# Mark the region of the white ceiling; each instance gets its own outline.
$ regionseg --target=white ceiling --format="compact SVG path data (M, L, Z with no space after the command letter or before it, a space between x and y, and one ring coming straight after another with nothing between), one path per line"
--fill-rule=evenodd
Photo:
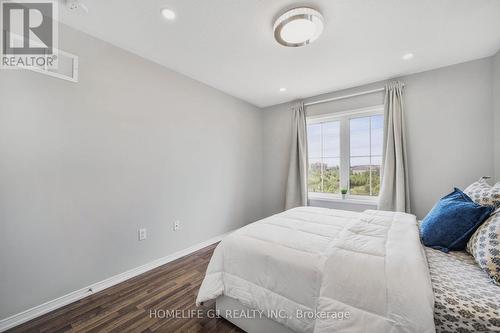
M312 1L268 0L83 0L90 13L62 11L62 21L67 24L251 103L262 107L350 87L405 74L422 71L491 55L500 48L500 0L318 0ZM284 10L297 5L307 5L320 10L325 17L325 29L322 36L313 44L300 48L286 48L274 41L272 30L273 19ZM159 12L164 6L176 11L177 17L172 23L163 19ZM401 60L402 54L413 52L416 56L410 61ZM287 92L280 92L279 87L287 87Z

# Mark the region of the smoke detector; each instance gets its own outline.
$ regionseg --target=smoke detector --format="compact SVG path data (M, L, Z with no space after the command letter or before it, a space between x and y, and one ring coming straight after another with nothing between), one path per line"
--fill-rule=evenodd
M73 11L79 11L81 10L85 12L86 13L90 12L89 11L88 7L81 1L79 0L65 0L66 7L70 10Z

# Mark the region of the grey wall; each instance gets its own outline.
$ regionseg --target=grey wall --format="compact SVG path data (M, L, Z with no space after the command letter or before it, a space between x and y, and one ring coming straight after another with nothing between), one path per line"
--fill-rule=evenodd
M500 51L493 57L493 96L494 118L494 147L495 151L494 155L495 159L495 180L500 182Z
M264 129L263 133L264 149L264 155L263 164L266 169L264 172L264 202L263 207L265 216L270 215L283 211L285 207L285 197L286 181L288 173L290 150L291 124L291 117L288 104L282 104L264 109Z
M437 200L456 186L462 189L482 176L493 176L493 119L491 95L491 58L478 60L402 78L407 83L406 96L409 151L411 200L413 211L420 217L424 217Z
M487 58L422 73L401 77L406 84L406 105L409 159L411 201L413 213L422 219L439 198L451 191L453 186L464 187L483 175L492 175L494 171L493 153L492 70L492 58ZM265 215L283 210L287 162L289 146L289 123L290 115L288 103L264 109L265 128L264 133L265 195ZM382 104L383 100L383 93L377 93L315 106L308 108L309 115L335 112ZM385 82L378 82L373 84L311 98L305 101L327 98L382 87ZM335 208L345 208L336 203L314 201L313 204Z
M27 71L0 71L0 318L6 317L101 280L239 227L262 217L262 112L257 108L209 87L84 34L61 26L61 48L80 56L80 82L76 84ZM136 239L138 227L148 228L148 239L140 242ZM172 222L178 219L182 224L181 230L173 233Z

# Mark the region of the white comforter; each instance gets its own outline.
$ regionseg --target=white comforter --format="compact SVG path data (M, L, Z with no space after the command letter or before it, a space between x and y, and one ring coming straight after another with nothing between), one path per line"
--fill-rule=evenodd
M269 313L273 319L298 332L371 332L434 332L433 313L434 299L425 255L419 240L418 230L415 216L409 214L367 210L362 213L311 207L299 207L248 225L232 233L221 242L215 250L197 298L198 304L223 294L236 299L248 307Z

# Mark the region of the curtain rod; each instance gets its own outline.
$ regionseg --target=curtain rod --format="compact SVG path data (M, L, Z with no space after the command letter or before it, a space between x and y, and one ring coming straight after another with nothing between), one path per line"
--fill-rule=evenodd
M310 106L338 100L354 97L383 91L386 89L384 88L377 88L379 89L375 89L347 95L320 100L307 103L304 103L304 106Z

